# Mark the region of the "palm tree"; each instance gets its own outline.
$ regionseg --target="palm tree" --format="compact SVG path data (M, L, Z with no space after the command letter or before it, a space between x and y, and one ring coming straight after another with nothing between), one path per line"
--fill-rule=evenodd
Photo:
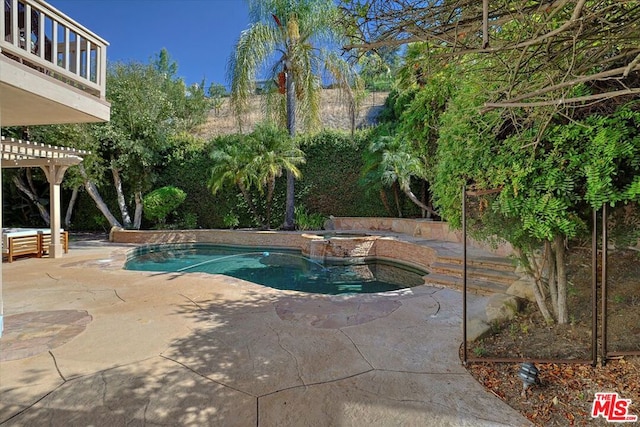
M383 136L370 145L370 151L382 153L377 168L383 184L389 186L398 185L400 189L412 202L431 215L438 215L432 208L426 205L417 198L411 189L411 177L426 178L426 174L425 161L412 152L408 144L392 137L387 136Z
M213 150L210 156L213 164L208 185L214 195L223 189L228 184L235 185L238 187L248 205L251 212L256 220L261 222L261 217L254 203L249 190L258 179L253 169L246 167L251 160L246 149L243 136L237 135L231 135L219 139L220 145Z
M281 176L284 169L295 178L299 178L301 174L297 166L305 161L304 154L296 145L294 139L288 137L287 133L270 124L258 125L250 137L252 142L246 145L252 148L252 161L246 166L253 171L252 175L257 177L256 186L262 195L266 189L266 208L264 226L270 228L272 202L275 188L276 179Z
M356 75L348 64L328 48L340 38L337 16L338 10L332 0L249 0L249 11L252 23L248 29L242 32L229 63L228 74L231 81L231 101L239 120L248 107L249 96L254 93L256 76L264 66L271 64L270 77L277 82L282 108L276 110L283 112L278 118L280 124L285 125L291 138L295 137L297 115L303 120L307 130L317 127L319 120L319 104L323 70L327 71L334 77L336 85L345 90L351 111L355 111L355 98L350 86L357 84ZM294 229L294 193L295 177L288 169L284 229Z
M228 184L236 185L244 197L255 220L265 229L270 229L271 209L276 180L285 169L297 178L301 175L297 165L304 163L304 154L295 145L292 139L284 132L269 124L261 124L248 136L236 135L221 138L222 144L212 151L211 158L213 162L209 184L211 190L214 195ZM260 194L265 196L266 205L263 215L254 202L252 191L254 187Z

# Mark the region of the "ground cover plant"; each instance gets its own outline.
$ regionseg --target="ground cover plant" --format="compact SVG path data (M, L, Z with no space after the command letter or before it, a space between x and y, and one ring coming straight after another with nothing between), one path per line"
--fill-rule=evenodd
M591 412L595 393L617 392L621 398L630 399L629 414L640 416L640 356L614 357L603 365L599 359L598 365L565 363L537 363L536 367L540 370L540 382L529 388L526 396L522 396L523 384L517 374L521 363L474 362L467 365L468 371L489 391L520 412L537 426L571 426L612 425L603 417L593 418ZM495 333L470 345L468 357L501 357L554 359L590 359L591 331L591 249L582 247L574 250L568 258L567 267L574 288L568 302L576 315L568 325L547 325L538 311L531 305L510 321L496 327ZM608 341L608 351L640 351L640 253L632 250L615 250L609 255Z

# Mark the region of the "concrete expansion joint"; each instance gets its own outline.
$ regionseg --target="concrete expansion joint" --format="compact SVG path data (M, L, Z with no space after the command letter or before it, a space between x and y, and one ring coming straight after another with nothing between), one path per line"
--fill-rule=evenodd
M260 397L247 391L238 388L217 380L215 380L203 374L183 363L169 357L161 354L160 357L181 366L191 372L207 381L211 382L230 389L248 396L255 398Z
M302 388L306 389L311 387L330 384L357 377L372 372L376 371L378 369L371 368L357 373L338 378L310 383L291 386L269 392L258 396L258 399L266 397L290 390L294 390Z
M115 288L114 290L113 288L113 291L116 297L123 302L127 303L126 302L126 301L121 297L120 296Z
M198 310L207 312L207 310L201 306L194 300L187 296L181 293L177 294L190 302L197 307Z
M49 273L47 271L46 275L53 280L58 281L61 279L59 278L57 278L53 276Z
M63 381L63 382L67 382L67 380L64 376L59 368L57 361L55 356L51 350L48 351L48 352L51 357L53 361L54 366L58 374Z
M348 334L341 328L337 329L349 340L360 356L371 368L371 369L375 369L371 363L364 355L358 346Z
M8 418L0 421L0 425L3 425L10 422L10 421L33 408L42 401L55 392L66 383L63 382L46 393L39 398L23 408L23 409L17 412Z
M468 372L464 371L459 372L441 371L420 371L404 370L400 370L384 368L376 368L373 370L380 372L396 373L414 375L442 375L453 376L468 377Z
M300 363L298 359L295 354L288 349L283 346L281 339L281 335L279 331L269 326L270 329L276 334L277 338L277 342L279 347L292 357L295 362L295 365L298 378L303 385L306 385L301 372Z
M435 313L431 314L430 317L433 318L437 317L438 313L440 312L441 306L440 302L435 298L432 295L431 297L437 305L437 309L436 309Z

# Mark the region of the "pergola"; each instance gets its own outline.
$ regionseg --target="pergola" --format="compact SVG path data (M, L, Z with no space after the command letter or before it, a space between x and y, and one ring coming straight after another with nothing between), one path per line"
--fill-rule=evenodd
M87 151L64 147L60 147L13 139L1 136L1 168L39 167L44 171L50 186L50 214L51 244L49 248L49 257L61 258L63 251L60 235L61 225L60 188L64 175L69 166L77 165L83 160L81 156L91 154Z

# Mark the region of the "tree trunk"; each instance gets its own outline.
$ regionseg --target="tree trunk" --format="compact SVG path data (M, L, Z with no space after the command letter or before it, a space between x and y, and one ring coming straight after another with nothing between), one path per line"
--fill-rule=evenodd
M265 223L266 229L270 229L271 213L273 197L275 189L275 178L272 178L267 184L266 208L265 219Z
M558 324L564 324L568 323L567 289L567 280L565 266L565 254L564 237L560 235L555 236L553 244L556 257L555 261L557 274L557 286L558 298L557 302L558 310Z
M544 319L547 324L551 324L555 322L551 313L550 313L546 304L544 296L540 290L543 285L540 277L535 277L535 284L533 287L534 294L537 304Z
M380 194L380 198L386 211L390 216L393 214L390 206L389 203L386 192L385 192L384 188L381 188L379 194Z
M18 189L26 195L37 208L41 217L48 227L50 224L50 218L49 213L46 207L39 201L39 197L32 191L22 179L23 178L17 174L13 176L12 180Z
M435 213L432 209L420 201L415 195L409 188L407 188L403 190L404 192L414 204L418 205L421 208L429 213L430 215Z
M421 198L423 203L426 205L427 201L426 181L422 180L421 190L422 190ZM431 216L429 212L423 209L421 211L422 218L428 217L427 218Z
M85 188L90 196L94 201L97 207L101 212L104 216L108 222L111 228L114 227L122 228L122 226L119 222L113 215L110 211L108 207L104 202L95 185L90 180L81 162L78 166L80 172L83 178Z
M291 138L295 138L296 132L296 111L295 88L293 76L293 73L288 65L285 67L286 85L286 97L287 129ZM287 180L285 218L283 226L284 230L295 230L295 178L292 172L287 169Z
M545 240L545 256L548 261L548 284L551 301L552 309L557 320L558 317L558 291L556 279L556 267L555 254L552 247L551 242Z
M265 224L255 205L252 200L251 196L246 188L243 183L239 181L237 184L254 217L260 224Z
M69 229L71 224L71 219L73 211L79 192L79 187L75 186L72 191L71 199L70 199L66 212L64 222L66 228Z
M400 201L399 192L398 190L399 186L397 182L394 182L392 186L394 196L394 200L395 202L398 215L399 218L402 218L402 211Z
M32 194L37 194L34 183L33 182L32 171L30 167L25 168L25 174L27 182Z
M134 220L133 225L134 229L139 230L141 226L142 217L143 211L143 207L142 196L140 191L136 191L134 194L135 204L134 216Z
M543 292L542 293L543 285L541 275L541 271L536 262L533 258L530 259L528 255L524 254L522 250L518 248L514 248L514 252L527 272L529 276L534 279L534 283L533 290L535 299L541 314L542 314L544 319L547 324L552 324L555 320L548 309Z
M116 190L119 209L120 209L123 222L125 228L131 228L132 222L128 210L124 194L122 187L122 182L117 168L111 168L114 181L114 185Z

